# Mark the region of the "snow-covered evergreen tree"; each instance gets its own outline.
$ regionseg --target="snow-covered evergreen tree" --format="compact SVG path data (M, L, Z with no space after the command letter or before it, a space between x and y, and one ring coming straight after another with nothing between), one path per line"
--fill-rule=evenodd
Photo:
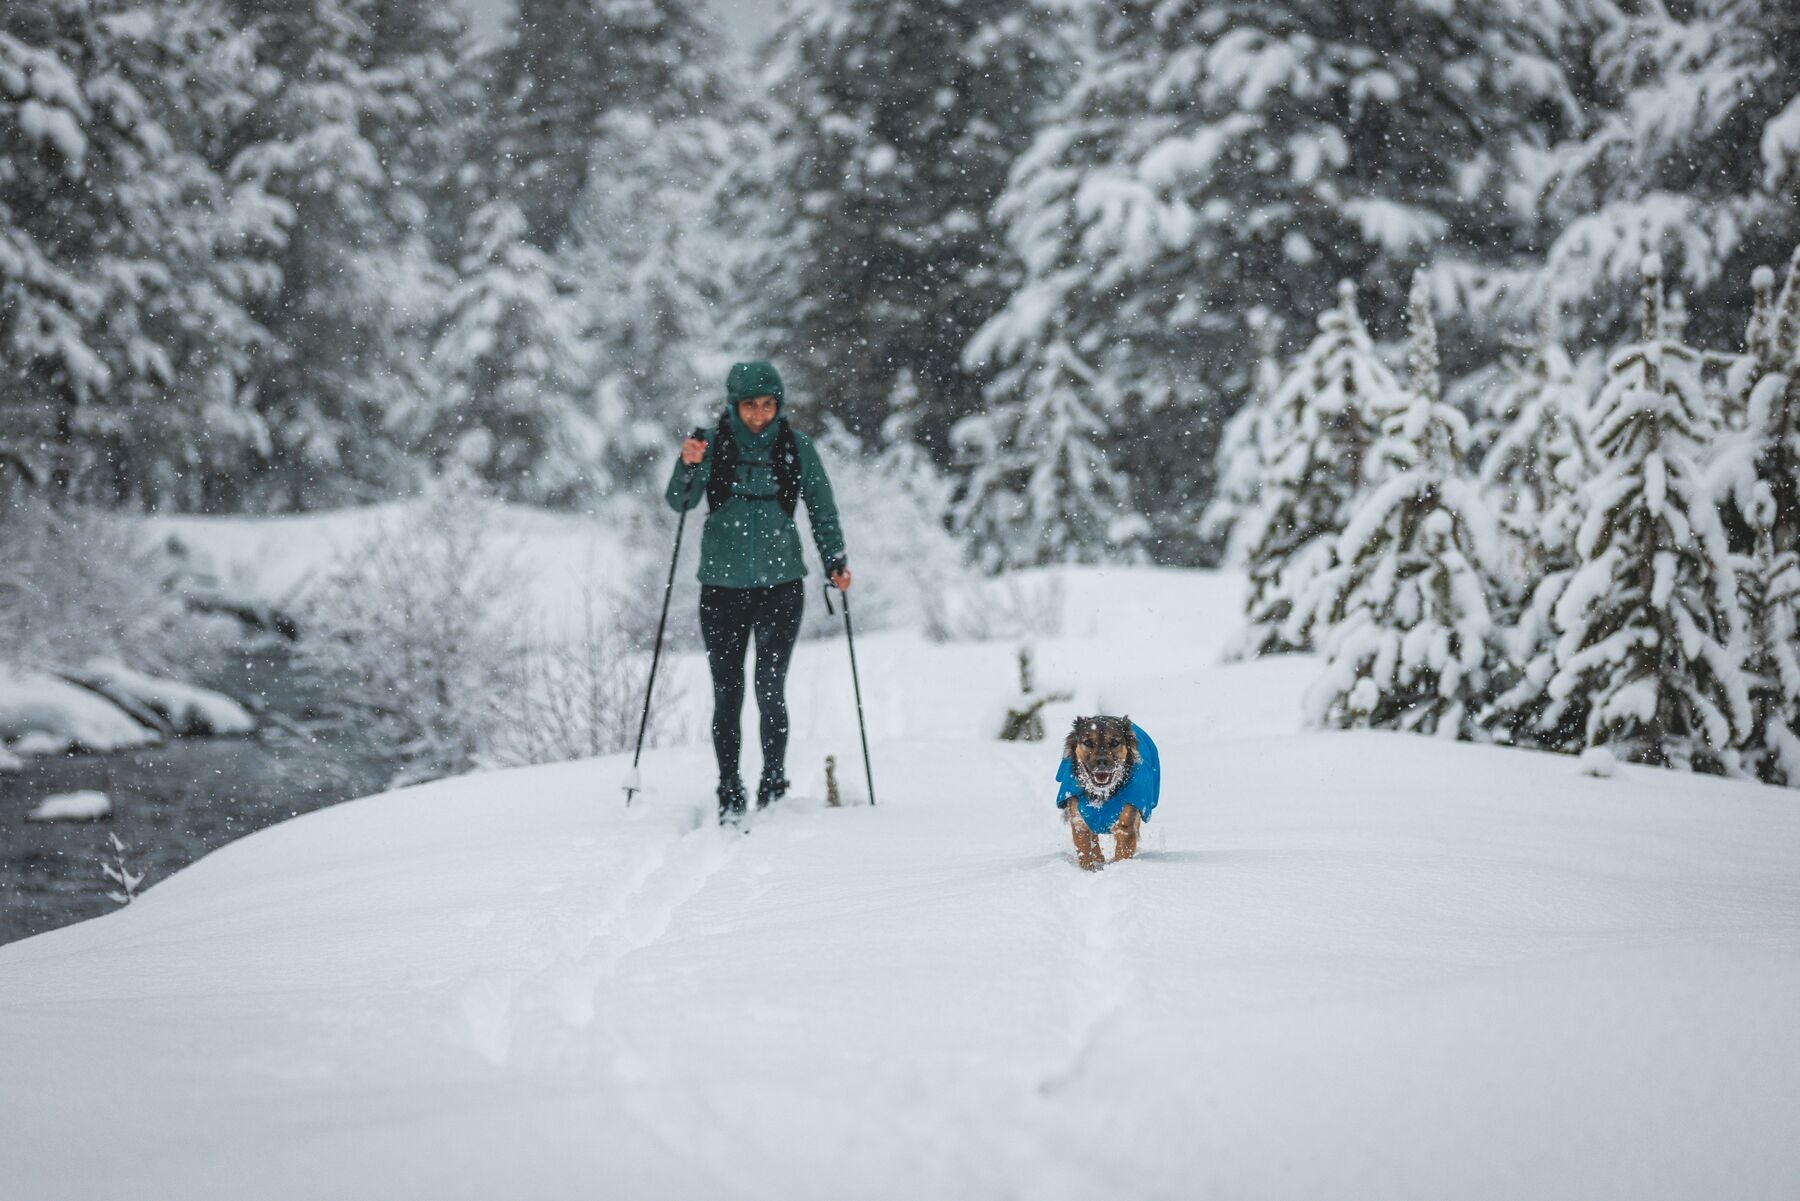
M829 414L808 423L820 453L831 467L837 501L844 526L857 529L857 559L879 565L866 595L858 582L857 625L876 627L899 623L927 624L941 617L945 596L966 596L963 546L945 526L952 482L918 442L913 427L923 411L922 397L905 373L897 384L880 442L872 447L857 439L840 420ZM804 634L829 637L841 629L841 621L820 607L810 613Z
M759 127L749 106L740 104L687 117L662 119L650 113L614 112L595 152L615 174L596 179L582 197L566 254L596 360L597 411L609 425L607 476L632 485L665 470L670 436L722 404L722 383L731 362L767 355L779 308L768 303L782 279L768 261L774 220L766 188L775 166L768 131ZM808 405L803 377L786 371L796 409ZM722 93L732 95L729 80L719 82Z
M1752 276L1756 300L1746 334L1745 351L1735 362L1729 391L1742 398L1743 426L1724 439L1712 468L1713 485L1738 550L1748 552L1757 537L1757 526L1748 516L1752 509L1771 504L1766 530L1776 552L1800 550L1800 249L1796 249L1779 295L1775 292L1773 271L1761 266Z
M1740 550L1739 579L1746 626L1744 665L1750 682L1751 720L1743 742L1746 770L1771 783L1800 784L1800 670L1795 669L1800 633L1800 401L1800 250L1796 250L1779 295L1772 270L1761 266L1753 275L1754 304L1742 354L1735 363L1731 391L1742 397L1743 426L1728 437L1711 464L1712 485L1733 540Z
M1771 532L1777 509L1773 491L1760 481L1747 517L1756 531L1755 545L1739 569L1740 596L1745 614L1744 670L1748 680L1749 718L1741 745L1744 771L1768 783L1800 787L1800 551L1776 550Z
M606 488L609 430L619 427L619 415L598 412L592 387L592 348L582 325L583 310L562 282L558 266L527 237L525 216L514 206L498 200L478 212L471 223L469 252L459 266L461 279L447 297L445 319L432 353L445 393L395 419L409 446L424 454L437 469L469 473L514 498L542 503L566 503Z
M1500 693L1483 718L1493 735L1503 742L1565 750L1579 749L1585 732L1585 698L1578 695L1550 696L1547 686L1555 672L1559 634L1551 616L1578 563L1574 548L1582 490L1592 471L1582 432L1587 394L1558 338L1551 308L1546 306L1535 343L1508 365L1507 377L1485 404L1499 431L1481 464L1479 487L1502 528L1502 562L1496 565L1523 604L1498 606L1508 666L1501 674Z
M515 205L524 217L527 238L541 251L554 254L567 238L590 180L630 172L633 165L610 162L595 150L615 112L652 113L665 120L686 116L713 100L715 50L696 0L519 0L503 41L484 56L481 72L489 83L484 115L491 124L479 167L486 182L478 186L479 208L500 198Z
M1020 275L1004 308L976 340L1008 361L1026 359L1060 335L1120 391L1133 458L1158 484L1144 495L1164 541L1191 536L1211 491L1218 428L1251 387L1252 359L1244 353L1246 315L1260 305L1297 332L1329 305L1336 280L1358 279L1378 329L1397 326L1411 272L1447 245L1481 261L1512 257L1516 223L1500 204L1504 148L1514 138L1545 141L1573 104L1554 54L1563 6L1544 0L1468 3L1288 0L1256 5L1130 0L1085 8L1096 24L1078 76L1020 158L998 207Z
M229 67L237 37L213 6L181 0L43 0L0 9L0 426L0 454L36 481L106 502L206 506L216 478L267 448L267 434L243 382L265 336L244 306L270 279L251 256L254 243L276 235L273 207L253 189L231 189L200 153L212 98L243 85L243 71Z
M1507 566L1515 579L1539 579L1544 572L1570 566L1578 490L1588 474L1588 460L1581 433L1586 401L1574 365L1560 343L1553 318L1546 313L1534 344L1508 364L1506 380L1486 400L1498 431L1481 462L1479 477L1482 491L1511 543Z
M1661 263L1652 255L1644 262L1641 340L1617 352L1609 362L1608 377L1588 416L1586 440L1603 464L1583 494L1584 516L1574 544L1579 565L1556 606L1558 670L1547 688L1551 697L1582 696L1589 706L1586 745L1610 747L1633 761L1723 771L1750 716L1746 683L1735 652L1742 616L1725 533L1695 462L1708 421L1700 394L1697 352L1669 335L1664 321Z
M1792 0L1697 0L1683 4L1595 0L1570 9L1578 18L1563 49L1573 77L1579 78L1582 120L1572 134L1544 145L1524 140L1514 149L1508 203L1532 218L1540 254L1514 272L1487 272L1470 297L1486 322L1528 314L1547 297L1571 315L1571 345L1612 345L1629 335L1635 268L1648 253L1659 253L1686 294L1695 324L1689 335L1701 343L1724 344L1743 328L1747 302L1738 283L1753 264L1783 257L1800 237L1800 63L1792 51L1800 26Z
M1008 369L991 385L989 408L958 423L953 434L966 470L953 511L953 524L977 562L990 569L1062 562L1091 562L1128 555L1142 530L1131 509L1129 487L1122 473L1108 465L1102 447L1116 398L1109 385L1064 342L1053 342L1043 355Z
M1254 504L1241 515L1234 535L1249 575L1245 653L1268 654L1310 648L1311 616L1298 605L1320 574L1331 567L1334 544L1364 483L1364 461L1374 434L1369 414L1388 403L1400 386L1378 356L1357 310L1354 286L1341 284L1338 304L1317 318L1319 332L1270 398L1259 432L1263 469Z
M1492 670L1494 625L1488 602L1494 547L1493 524L1477 489L1459 473L1469 436L1465 418L1442 400L1436 336L1422 273L1412 289L1408 388L1386 406L1382 433L1369 458L1382 466L1383 478L1368 492L1336 543L1336 565L1320 582L1318 623L1326 629L1327 670L1309 695L1312 721L1329 726L1386 728L1469 738L1487 694Z
M924 517L928 523L941 526L948 522L954 490L952 483L919 442L918 427L924 416L924 398L910 372L902 369L886 405L889 415L883 423L880 440L870 470L894 493L905 498L909 508Z
M436 166L408 150L447 149L436 130L460 25L400 0L228 0L246 34L256 70L242 104L224 114L216 151L236 181L274 197L284 210L282 233L269 250L280 283L254 310L273 338L252 383L272 438L267 461L234 500L279 506L308 505L384 493L411 481L411 473L385 423L388 413L413 408L438 391L424 361L449 274L433 235L426 195Z
M1222 547L1222 559L1227 565L1242 566L1245 550L1236 536L1242 515L1256 503L1267 465L1262 446L1262 426L1268 419L1269 408L1283 379L1277 349L1280 332L1277 324L1264 309L1250 316L1250 325L1259 360L1252 390L1242 405L1225 424L1217 451L1214 471L1218 489L1202 514L1199 533L1204 542Z
M865 439L873 438L886 415L880 406L900 369L910 370L924 401L919 433L936 452L948 450L950 425L980 407L985 367L964 367L964 344L1000 303L999 246L989 212L1013 161L1028 139L1059 45L1060 5L1033 0L808 0L795 6L772 69L775 96L788 109L786 190L799 265L791 296L782 298L791 332L788 357L806 360L804 375L822 403Z

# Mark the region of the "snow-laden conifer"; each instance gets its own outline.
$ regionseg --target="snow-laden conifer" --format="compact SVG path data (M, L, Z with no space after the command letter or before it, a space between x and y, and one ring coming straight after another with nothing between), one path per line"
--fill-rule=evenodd
M1130 552L1142 531L1132 512L1129 486L1123 473L1108 465L1103 448L1110 432L1108 418L1116 409L1116 393L1063 341L1057 340L1029 360L1012 365L989 386L989 408L958 423L952 433L967 471L952 510L952 522L977 563L993 568L1064 562L1093 562Z
M1683 4L1653 3L1574 6L1562 61L1582 64L1579 120L1554 140L1515 142L1507 193L1509 207L1531 214L1548 244L1543 255L1514 271L1488 271L1484 283L1512 302L1512 314L1523 317L1547 296L1569 312L1571 345L1614 345L1630 336L1636 267L1649 252L1663 257L1669 279L1685 291L1698 343L1722 343L1742 330L1747 302L1739 282L1750 265L1785 253L1800 236L1800 77L1792 62L1796 26L1792 0L1695 0ZM1508 309L1502 303L1482 309L1491 320Z
M780 202L795 251L794 276L785 294L764 288L761 302L783 308L792 351L813 396L865 441L873 441L886 415L881 406L899 369L910 370L921 395L920 435L936 451L947 449L951 424L982 407L982 388L993 372L984 364L964 364L967 340L1003 301L1002 252L991 209L1012 163L1031 135L1069 17L1065 6L1043 0L802 0L792 5L768 72L786 149Z
M1244 548L1238 533L1242 515L1256 504L1267 466L1262 445L1262 429L1283 376L1277 352L1278 325L1266 309L1250 314L1250 325L1257 352L1255 382L1247 399L1224 426L1215 460L1216 493L1202 513L1199 532L1203 542L1223 548L1222 561L1231 567L1244 565Z
M1329 662L1324 676L1309 694L1310 720L1324 726L1389 728L1463 738L1473 734L1492 670L1493 623L1487 597L1494 547L1493 524L1476 488L1459 473L1469 434L1465 418L1442 400L1435 332L1422 274L1412 292L1408 388L1380 408L1387 414L1370 460L1381 464L1383 476L1363 498L1336 543L1337 565L1319 581L1317 607Z
M1739 569L1740 596L1745 614L1744 669L1748 682L1750 713L1741 746L1743 770L1768 783L1800 787L1800 550L1776 550L1771 532L1777 508L1772 489L1759 480L1747 517L1755 533L1754 545Z
M604 490L609 462L608 434L623 424L619 415L595 412L589 399L593 349L585 334L581 310L555 264L529 240L522 212L501 200L478 210L469 230L470 244L460 264L462 278L447 296L445 321L434 348L436 369L444 381L444 394L394 419L413 447L440 471L469 474L520 500L565 503L595 489Z
M1504 742L1566 750L1580 749L1585 730L1585 698L1578 695L1552 697L1547 689L1556 667L1556 647L1560 637L1551 615L1577 564L1574 546L1580 515L1580 492L1593 469L1581 435L1587 398L1574 366L1559 342L1550 305L1545 306L1535 344L1508 365L1508 377L1486 406L1503 423L1480 468L1480 488L1501 529L1501 562L1496 565L1520 603L1496 606L1506 667L1498 673L1499 693L1483 718L1491 733Z
M1319 574L1331 566L1334 543L1349 517L1351 504L1363 485L1364 460L1373 437L1370 412L1388 404L1399 385L1378 356L1357 309L1354 286L1341 283L1338 304L1318 317L1319 332L1269 399L1259 427L1262 466L1254 503L1241 516L1233 536L1249 576L1245 653L1266 655L1310 647L1311 614L1299 612L1299 603Z
M701 0L518 0L504 38L483 54L476 67L487 88L482 110L488 127L478 166L490 182L480 204L502 199L516 206L525 218L524 234L541 252L554 253L565 243L580 212L578 200L593 180L630 171L631 166L597 152L612 119L620 113L649 113L667 121L710 106L719 98L711 82L720 51L701 11Z
M1669 335L1663 317L1661 262L1653 255L1643 263L1642 338L1612 356L1606 381L1588 416L1585 438L1602 465L1583 493L1583 516L1574 544L1578 565L1556 607L1558 670L1548 686L1551 697L1582 696L1590 707L1585 743L1610 748L1633 761L1723 771L1750 716L1746 684L1734 648L1743 620L1723 527L1696 465L1700 434L1708 427L1700 391L1698 353Z
M1559 566L1569 566L1580 486L1588 473L1588 457L1580 435L1586 400L1573 363L1558 338L1550 306L1546 306L1534 344L1508 362L1506 379L1488 400L1487 408L1499 421L1499 429L1480 465L1480 488L1510 542L1507 566L1518 579L1531 580Z
M1751 721L1743 742L1744 768L1768 782L1800 785L1800 724L1800 672L1795 671L1795 639L1800 627L1800 567L1796 566L1800 550L1800 253L1797 249L1779 294L1773 272L1762 266L1753 275L1754 306L1732 388L1742 399L1744 426L1724 441L1711 466L1711 486L1727 520L1727 530L1740 552L1738 565L1747 632L1743 654L1752 700Z
M1482 264L1515 253L1514 215L1499 203L1509 135L1540 144L1573 102L1555 47L1566 6L1544 0L1503 0L1481 5L1411 0L1389 3L1170 4L1159 0L1081 6L1093 26L1075 77L1014 167L997 207L1018 272L1004 307L977 340L1003 348L1041 346L1062 335L1119 390L1133 428L1191 430L1141 499L1161 538L1193 537L1197 497L1211 497L1214 438L1253 385L1253 360L1244 353L1246 316L1260 305L1297 332L1330 305L1336 281L1354 277L1378 329L1401 316L1411 271L1451 245Z
M241 38L218 7L178 0L48 0L0 5L0 477L16 472L37 483L103 503L205 505L221 501L221 480L267 458L271 430L245 380L267 343L267 330L249 310L275 281L258 248L282 241L287 212L252 181L234 180L206 154L222 113L244 104L254 76Z
M1764 266L1754 273L1755 307L1746 331L1745 353L1738 359L1731 389L1742 398L1743 428L1724 439L1710 470L1713 489L1725 512L1738 550L1749 551L1758 526L1749 517L1752 510L1771 504L1766 527L1774 551L1800 550L1800 250L1796 248L1780 293L1775 292L1773 272Z

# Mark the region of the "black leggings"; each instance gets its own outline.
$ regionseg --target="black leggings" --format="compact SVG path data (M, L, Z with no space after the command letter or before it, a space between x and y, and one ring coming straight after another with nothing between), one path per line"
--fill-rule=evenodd
M804 603L803 580L783 584L749 589L703 586L701 590L700 623L714 685L713 741L722 781L738 778L741 746L740 725L745 683L745 655L754 632L756 644L756 685L764 775L782 773L789 729L784 693L785 679L801 623Z

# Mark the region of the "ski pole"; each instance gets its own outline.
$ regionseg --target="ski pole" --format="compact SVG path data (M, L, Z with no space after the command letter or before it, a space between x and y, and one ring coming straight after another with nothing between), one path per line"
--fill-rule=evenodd
M678 517L676 537L658 625L656 631L653 654L632 764L624 784L627 808L631 802L633 793L642 789L638 766L646 731L655 677L657 672L680 550L696 464L684 465L683 506ZM689 438L704 441L705 431L697 426Z
M876 803L859 680L854 649L854 640L847 592L840 592L842 605L857 709L858 722L871 808ZM834 585L826 583L824 587L828 615L834 615L831 596Z

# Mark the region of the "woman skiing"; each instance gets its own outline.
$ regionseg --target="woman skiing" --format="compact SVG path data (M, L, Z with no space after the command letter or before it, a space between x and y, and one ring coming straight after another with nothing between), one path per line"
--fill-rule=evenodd
M759 360L735 364L726 377L727 407L713 431L685 441L665 494L670 506L682 512L707 499L709 510L702 533L699 619L714 686L713 738L719 771L718 799L721 822L735 820L746 811L746 795L740 776L740 725L744 694L746 653L754 636L762 764L756 804L761 809L787 791L784 765L789 726L784 694L785 678L803 615L805 565L794 515L798 502L805 501L816 547L832 583L842 591L851 587L843 537L829 480L813 443L780 415L785 389L773 364Z

